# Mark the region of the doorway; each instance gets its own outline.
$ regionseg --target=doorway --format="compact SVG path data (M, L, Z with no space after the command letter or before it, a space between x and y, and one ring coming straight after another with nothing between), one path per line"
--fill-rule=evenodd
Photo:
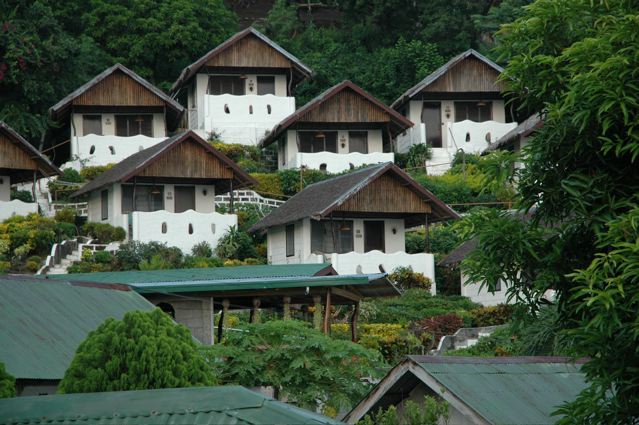
M425 124L426 134L426 142L434 148L442 148L442 133L441 110L441 103L424 103L423 106L421 120Z
M364 252L368 252L374 250L378 250L385 253L385 232L384 221L364 221Z
M195 186L175 186L174 190L175 192L175 207L174 209L175 213L180 213L186 211L190 209L195 210Z

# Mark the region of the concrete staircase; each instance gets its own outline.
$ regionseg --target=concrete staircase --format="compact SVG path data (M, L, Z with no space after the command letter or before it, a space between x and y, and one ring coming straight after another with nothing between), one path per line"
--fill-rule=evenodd
M432 148L432 155L431 159L426 162L426 167L428 175L441 175L445 173L451 166L452 158L450 153L448 149L444 148Z
M60 264L55 264L51 267L49 269L46 274L66 274L68 267L77 261L80 261L81 257L80 251L77 248L65 257L61 259Z

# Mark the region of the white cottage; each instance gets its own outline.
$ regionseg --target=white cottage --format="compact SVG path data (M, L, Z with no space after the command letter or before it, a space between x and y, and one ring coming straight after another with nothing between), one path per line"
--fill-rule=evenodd
M394 161L391 142L399 134L404 132L414 124L350 81L344 81L329 89L277 124L259 144L265 147L277 142L278 150L278 169L307 168L336 173L367 164L374 164Z
M87 166L104 165L118 162L139 151L152 146L166 139L171 132L177 129L185 108L134 72L120 64L116 64L101 73L64 98L49 110L50 118L59 126L50 130L48 137L57 164L65 163L64 168L71 167L77 169Z
M427 164L432 174L441 174L447 170L456 152L461 151L468 153L478 154L518 125L512 122L506 110L503 94L504 83L498 80L503 68L474 50L470 49L455 57L399 97L391 106L416 124L414 128L397 139L397 152L407 152L413 144L428 143L433 149L433 157Z
M188 126L206 140L211 134L227 143L236 143L254 145L277 123L295 111L295 98L291 95L294 87L312 75L312 71L298 59L257 30L249 27L235 35L207 53L195 62L184 69L171 89L172 96L181 99L188 109Z
M406 254L405 249L405 229L434 222L458 218L457 213L412 179L393 163L375 165L311 185L294 196L255 225L250 231L265 231L267 235L267 251L269 264L315 263L328 261L339 274L352 274L390 272L400 266L411 266L414 271L422 273L434 282L434 258L432 253Z
M46 157L14 130L4 122L0 121L0 222L14 215L25 215L38 212L38 205L34 202L30 203L17 200L11 200L11 187L17 184L31 182L34 186L38 178L60 175L61 171Z
M177 135L128 157L75 192L71 197L88 196L88 220L124 227L127 231L128 239L144 242L157 241L189 251L197 243L205 241L214 247L231 226L237 226L237 216L233 214L220 214L215 211L215 194L223 194L253 184L254 180L226 156L212 147L191 130Z

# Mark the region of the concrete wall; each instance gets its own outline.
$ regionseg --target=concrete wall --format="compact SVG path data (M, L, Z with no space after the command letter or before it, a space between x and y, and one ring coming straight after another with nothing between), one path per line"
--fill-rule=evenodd
M214 306L212 297L193 297L189 296L188 299L180 299L172 297L150 296L149 301L156 305L163 303L170 304L173 308L175 312L175 321L187 327L193 336L204 345L211 345L213 342L214 331L213 320Z
M75 150L72 156L73 160L67 162L60 168L72 168L79 170L86 166L96 166L117 163L142 150L155 145L165 140L165 137L151 137L140 135L126 137L110 135L106 136L102 136L92 134L85 136L75 137L72 144Z
M267 234L267 255L269 264L294 264L307 263L311 252L310 250L311 246L310 238L311 232L310 223L310 219L299 220L293 223L294 227L294 239L295 255L288 257L286 255L286 235L285 226L278 226L268 229Z
M10 201L10 192L11 190L10 177L5 175L0 175L0 201Z
M507 299L506 292L509 286L503 282L502 282L500 291L496 291L494 294L489 292L487 288L480 289L480 284L468 284L468 277L462 270L461 277L461 295L469 298L474 302L487 306L493 306L499 304L506 303Z
M283 141L279 142L278 151L278 169L284 169L300 167L297 163L297 155L299 151L298 147L296 130L288 130ZM367 130L368 136L368 153L379 153L383 152L383 146L382 131L378 129ZM349 144L349 130L338 130L337 143L337 154L348 154L350 149Z
M26 203L19 200L14 200L10 201L0 201L0 222L15 215L24 216L29 214L38 212L38 204L34 202L35 203Z

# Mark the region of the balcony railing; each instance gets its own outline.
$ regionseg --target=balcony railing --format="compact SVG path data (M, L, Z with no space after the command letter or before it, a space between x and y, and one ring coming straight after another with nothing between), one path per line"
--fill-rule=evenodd
M237 214L220 214L215 212L207 213L202 213L191 210L180 213L173 213L162 210L151 212L132 212L128 214L130 239L135 241L146 242L156 241L180 248L184 253L189 253L194 245L204 241L210 244L212 248L216 247L219 241L232 226L237 226Z
M373 164L389 162L394 162L394 153L389 153L375 152L366 154L360 153L346 153L342 154L329 152L319 152L315 153L297 153L295 164L290 164L290 168L298 168L305 166L310 169L324 170L330 173L337 173L364 165L369 164Z
M38 203L27 203L16 199L11 201L0 201L0 222L6 219L16 215L27 215L31 213L38 213Z
M157 144L166 139L165 137L148 137L143 135L139 135L127 137L110 135L101 136L93 134L72 138L73 152L77 158L67 163L62 167L69 167L79 169L83 166L92 166L103 165L119 162L141 150L148 148Z

